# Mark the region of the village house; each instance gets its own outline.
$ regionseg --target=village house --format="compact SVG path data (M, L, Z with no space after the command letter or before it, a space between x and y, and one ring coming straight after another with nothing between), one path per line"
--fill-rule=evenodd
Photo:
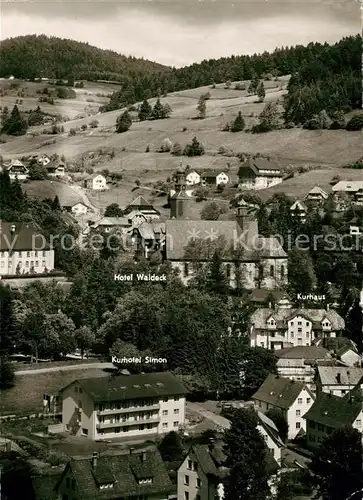
M211 261L216 249L221 250L221 257L227 278L232 287L236 286L239 279L247 289L258 288L279 288L287 283L287 255L276 238L266 238L258 236L258 225L255 217L246 206L238 206L235 220L219 220L215 221L195 220L192 216L191 204L194 202L186 194L185 174L179 170L177 174L177 190L170 200L170 215L171 219L166 221L166 260L170 262L173 268L179 270L180 278L184 283L188 283L193 277L200 267ZM198 247L198 253L194 250Z
M315 205L319 205L323 203L328 199L328 193L326 193L323 189L318 186L314 186L307 194L305 198L305 201L310 202Z
M29 171L27 167L19 160L11 160L10 164L6 165L5 166L9 175L10 179L13 180L17 179L17 180L21 181L25 180L29 178Z
M277 375L269 374L261 386L251 398L256 407L263 413L272 408L280 409L286 418L289 427L288 436L289 440L295 439L301 432L306 430L306 423L303 416L311 407L315 398L313 394L304 383L288 379L283 378Z
M333 366L317 366L316 371L316 386L317 394L322 392L341 397L345 396L348 393L362 380L363 382L363 368L357 367Z
M210 185L217 186L224 185L228 184L229 180L229 176L224 172L214 171L207 171L202 173L200 177L201 179L201 185L204 186L212 186Z
M159 452L155 448L144 451L136 452L130 449L130 453L106 455L93 452L93 458L71 459L66 466L55 488L60 500L72 500L76 499L91 500L138 499L167 500L176 497L176 487L172 483Z
M51 271L54 269L54 251L50 246L44 236L39 230L27 223L12 223L0 221L0 275L18 275L27 274L34 275Z
M77 217L85 215L88 213L89 207L84 203L80 201L72 205L63 205L63 209L64 209L69 212L73 215Z
M273 421L260 411L257 411L258 421L257 428L263 438L271 456L273 457L279 468L282 464L282 451L285 445L280 436L277 428Z
M292 308L289 306L280 307L278 306L258 309L251 315L250 322L251 326L250 331L250 343L251 347L257 346L274 350L297 346L308 346L312 345L319 339L335 337L341 335L345 327L345 323L342 317L335 311L331 309L318 309Z
M164 434L172 430L177 431L184 425L185 420L186 390L174 375L168 372L133 375L120 375L116 377L108 377L81 379L75 381L65 387L61 391L62 407L62 422L65 430L73 435L82 436L91 440L105 440L122 436L128 439L135 437Z
M338 337L330 339L325 339L321 341L321 345L330 351L335 358L340 361L340 363L346 366L361 366L363 361L362 357L358 352L356 344L350 339L346 337Z
M332 187L332 191L338 208L341 210L348 206L350 204L361 206L363 205L363 181L340 181Z
M161 260L165 260L165 237L166 231L165 222L153 221L151 222L144 222L133 228L132 237L136 256L148 259L153 255L158 254Z
M313 392L315 392L315 384L314 380L315 376L315 366L319 364L335 364L336 361L332 357L328 350L321 347L311 346L298 346L275 350L275 355L278 359L277 364L277 368L278 374L282 377L301 382L304 382L309 389Z
M343 397L336 396L323 392L319 394L311 408L304 416L306 423L306 439L308 447L313 449L317 446L336 429L346 426L350 426L356 429L363 434L363 412L362 399L363 384L353 389Z
M45 167L49 165L51 161L48 155L44 154L36 158L38 165Z
M300 200L296 200L291 206L290 209L292 216L298 218L302 223L306 222L306 217L308 210L308 208L304 202Z
M53 162L47 165L46 167L47 173L49 177L64 177L65 175L65 163L60 161L58 162Z
M120 231L122 232L127 229L131 228L132 222L126 217L103 217L103 218L94 223L91 227L92 230L96 230L98 232L112 232L116 231L116 232Z
M200 183L201 181L201 175L195 170L190 170L186 175L186 184L189 186L194 186Z
M91 175L85 178L83 184L84 182L84 186L86 189L95 190L99 190L97 191L106 190L107 188L107 183L106 179L103 175L99 174L94 174L96 175Z
M240 167L238 172L239 186L241 188L258 190L267 188L281 183L283 179L283 175L279 166L274 162L267 158L255 157L245 159Z
M139 196L136 198L125 207L123 209L123 217L128 216L132 213L135 217L134 211L140 213L145 217L145 220L159 218L160 213L152 204L145 200L144 196Z
M177 472L177 495L178 500L208 500L223 499L223 480L228 473L228 469L223 467L223 463L226 458L219 443L212 443L209 445L193 445L190 449Z

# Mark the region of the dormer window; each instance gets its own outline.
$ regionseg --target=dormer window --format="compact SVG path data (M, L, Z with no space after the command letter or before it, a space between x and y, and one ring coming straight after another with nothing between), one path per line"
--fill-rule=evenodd
M106 489L110 489L114 487L114 483L103 483L105 484L100 484L99 486L100 490Z
M140 479L138 483L140 485L148 484L152 484L152 478L146 478L144 479Z

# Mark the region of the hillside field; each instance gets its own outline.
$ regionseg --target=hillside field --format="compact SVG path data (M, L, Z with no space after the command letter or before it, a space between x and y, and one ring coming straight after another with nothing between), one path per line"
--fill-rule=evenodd
M295 177L269 190L268 193L288 191L295 196L304 195L307 187L317 184L325 186L338 171L342 179L348 177L348 171L340 166L356 161L363 153L362 133L342 130L322 130L312 131L299 128L278 130L264 134L253 134L246 132L235 133L222 131L223 126L230 121L241 111L248 129L258 122L258 116L265 104L256 101L256 96L248 96L246 90L234 90L234 83L229 90L218 84L216 88L204 87L173 93L161 99L162 103L168 103L173 111L169 119L143 122L135 121L126 133L116 134L114 130L116 119L123 110L118 110L64 123L65 133L53 136L40 134L42 127L33 127L26 136L12 139L1 145L2 155L7 159L19 157L32 153L41 153L64 155L71 164L73 159L88 158L103 149L114 152L113 159L108 155L96 155L96 159L89 162L95 172L105 169L123 174L122 182L105 192L89 196L93 203L102 208L113 201L125 206L139 192L133 190L137 179L148 192L156 181L169 178L181 162L196 169L222 169L236 175L239 163L236 154L241 152L254 154L258 153L269 155L281 165L297 169L301 166L308 166L314 170L302 175L295 173ZM200 157L183 158L157 152L163 140L168 137L173 143L178 142L183 148L195 136L205 146L206 154ZM277 102L281 113L288 77L264 82L266 93L265 102L272 101ZM207 117L202 120L197 119L197 101L201 94L209 91L211 96L207 103ZM95 94L104 92L109 85L86 83L85 88L76 90ZM68 135L69 130L88 124L95 118L99 121L98 127L77 132L75 136ZM229 150L228 156L217 153L221 145ZM349 177L357 178L361 175L361 171L354 171ZM136 120L136 112L131 113ZM247 87L249 82L243 82ZM50 145L52 139L56 142Z

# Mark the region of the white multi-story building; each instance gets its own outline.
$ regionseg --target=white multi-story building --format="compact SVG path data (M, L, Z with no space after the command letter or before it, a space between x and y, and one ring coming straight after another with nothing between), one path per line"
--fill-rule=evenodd
M99 174L95 175L93 175L89 176L84 179L84 187L88 189L95 190L105 190L107 187L107 183L106 179L103 175Z
M174 375L168 372L133 375L120 375L112 378L104 377L77 380L62 389L62 420L65 430L74 435L84 436L92 440L100 440L121 437L137 437L151 435L158 435L181 429L185 422L186 390Z
M288 434L288 439L294 439L301 432L306 430L306 422L302 416L311 408L315 398L313 394L304 383L295 381L271 374L269 374L257 392L252 396L252 400L258 409L263 413L270 409L275 408L280 409L286 418L289 427Z
M278 349L296 346L310 346L315 341L320 338L330 338L335 337L341 334L345 327L345 323L342 317L335 311L331 309L293 309L289 307L261 308L255 311L251 316L250 343L251 347L258 346L273 350Z
M52 249L42 233L34 227L26 223L12 223L0 221L0 276L5 276L29 274L38 274L48 272L54 270L54 250Z
M283 179L283 175L279 166L267 158L254 157L256 158L249 158L244 160L238 171L239 183L239 187L241 188L258 190L268 188L281 183Z

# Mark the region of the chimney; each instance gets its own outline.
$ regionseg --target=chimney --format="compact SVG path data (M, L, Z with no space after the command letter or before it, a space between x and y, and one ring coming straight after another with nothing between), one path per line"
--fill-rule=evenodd
M130 448L129 452L131 456L133 454L134 450L134 448Z
M92 461L92 468L95 469L97 465L98 457L98 452L93 452Z
M144 463L145 463L146 459L146 453L147 452L143 451L140 456L141 462Z
M326 306L326 310L329 311L330 309L330 304L327 304Z

